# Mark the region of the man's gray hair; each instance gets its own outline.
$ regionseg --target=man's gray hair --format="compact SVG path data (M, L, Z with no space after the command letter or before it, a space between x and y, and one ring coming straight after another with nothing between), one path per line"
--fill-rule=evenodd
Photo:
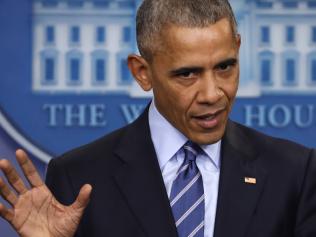
M153 57L154 51L157 46L159 39L157 36L161 35L162 31L169 25L174 25L182 27L205 27L218 21L224 18L228 19L231 25L233 34L237 35L237 23L233 12L228 0L144 0L137 12L136 26L137 36L137 42L140 53L145 59L150 61Z

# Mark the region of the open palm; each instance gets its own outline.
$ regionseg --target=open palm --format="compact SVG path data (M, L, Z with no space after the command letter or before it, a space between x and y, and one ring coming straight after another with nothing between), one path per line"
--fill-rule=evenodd
M20 236L25 237L69 237L73 236L78 226L84 210L88 203L90 195L92 189L90 185L84 185L81 189L76 201L71 206L65 206L58 202L47 187L43 182L40 177L34 166L23 150L18 150L16 153L17 160L32 188L27 189L24 183L8 160L0 160L0 168L4 173L9 183L16 192L16 194L0 177L0 194L12 207L12 209L8 209L0 203L0 215L10 223Z

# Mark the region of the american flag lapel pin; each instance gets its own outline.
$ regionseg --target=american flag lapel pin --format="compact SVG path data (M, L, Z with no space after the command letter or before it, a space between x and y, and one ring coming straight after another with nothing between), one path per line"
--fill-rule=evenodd
M250 184L256 184L257 180L256 182L256 178L250 177L245 177L244 180L245 183Z

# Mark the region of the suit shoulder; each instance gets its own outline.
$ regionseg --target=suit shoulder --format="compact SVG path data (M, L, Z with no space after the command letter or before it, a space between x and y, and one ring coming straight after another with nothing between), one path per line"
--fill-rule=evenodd
M314 150L307 147L289 140L281 138L273 137L256 130L234 122L234 127L238 134L243 134L241 135L245 137L243 139L247 140L249 145L253 146L259 153L264 154L269 154L273 157L278 157L282 160L286 160L287 163L293 161L294 165L299 162L308 162L308 159L313 151Z
M88 162L90 163L94 160L100 159L105 154L109 154L114 150L116 145L120 140L122 136L128 128L129 125L121 128L114 131L87 144L80 146L69 151L65 153L60 156L53 159L56 164L65 166L77 164Z

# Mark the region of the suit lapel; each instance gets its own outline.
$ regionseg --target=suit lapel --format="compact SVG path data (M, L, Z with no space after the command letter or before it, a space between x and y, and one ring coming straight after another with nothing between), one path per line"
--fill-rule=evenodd
M148 107L147 110L128 128L115 152L124 162L120 170L116 173L115 178L118 185L121 191L125 197L132 211L140 223L147 236L154 237L177 237L177 231L174 222L167 194L154 148L150 135L148 120Z
M258 153L240 128L232 122L229 121L227 125L226 133L223 139L222 148L222 159L220 180L215 228L214 237L222 237L233 236L237 237L246 235L248 226L254 213L265 183L265 172L258 164L260 161ZM245 177L256 178L256 184L252 184L245 182Z

